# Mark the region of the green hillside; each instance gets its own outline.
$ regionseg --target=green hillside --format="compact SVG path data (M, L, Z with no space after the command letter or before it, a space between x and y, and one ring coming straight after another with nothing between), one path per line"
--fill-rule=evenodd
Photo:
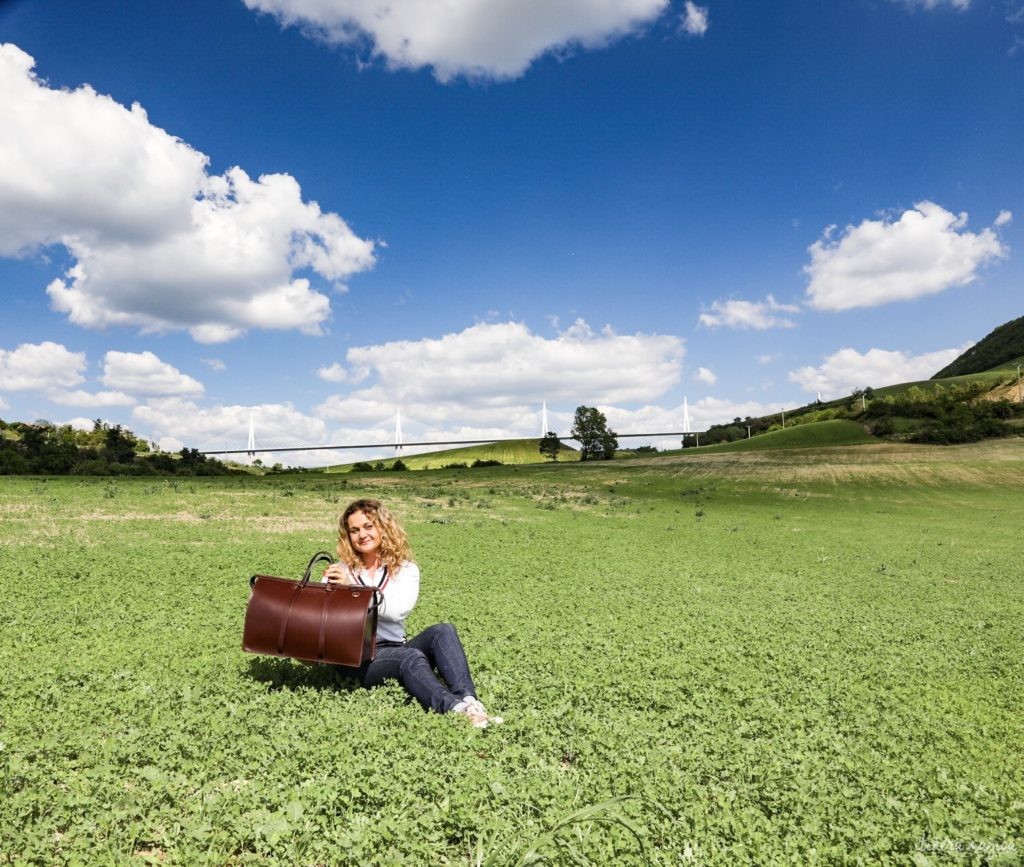
M411 470L438 469L455 464L471 465L475 461L498 461L504 465L515 465L537 463L543 463L546 459L539 453L539 438L529 438L520 440L482 444L415 455L402 455L401 460ZM563 450L560 454L559 461L579 461L579 452L563 444ZM352 472L353 464L343 464L325 468L324 472ZM397 458L392 457L381 461L385 469L390 469ZM370 461L371 465L377 465L378 461Z
M1012 356L991 369L935 379L901 383L854 393L834 400L810 404L786 411L786 433L829 421L851 421L876 437L888 440L943 444L969 442L996 437L1015 436L1024 426L1024 404L1018 394L1016 364L1024 364L1024 356ZM782 433L779 416L772 414L711 426L700 440L744 450L777 447L780 441L768 438ZM809 442L809 446L829 444ZM748 428L754 435L747 440ZM794 442L790 447L801 447Z
M745 451L769 449L810 448L856 445L878 442L878 439L866 433L864 427L859 423L848 420L837 419L827 421L813 422L771 431L754 437L716 445L683 450L682 454L695 453Z
M1014 359L992 369L966 374L954 375L926 380L901 383L880 388L874 390L874 397L897 397L905 394L912 388L916 387L928 393L934 392L937 387L947 388L958 385L963 386L983 385L991 389L1010 382L1016 375L1014 365L1019 362L1024 363L1024 359Z
M1013 359L1015 365L1024 354L1024 317L1020 317L998 327L946 367L936 373L931 379L938 379L988 371L1006 364Z

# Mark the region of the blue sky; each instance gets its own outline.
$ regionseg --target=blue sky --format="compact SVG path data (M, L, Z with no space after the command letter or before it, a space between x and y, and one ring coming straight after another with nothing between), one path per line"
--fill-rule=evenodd
M898 381L927 377L996 326L1021 314L1021 143L1024 139L1024 3L1004 0L854 0L754 3L731 0L566 0L539 5L503 0L459 4L358 0L220 0L180 4L21 1L0 4L0 291L0 416L6 419L120 423L168 448L242 446L252 414L260 443L283 445L390 441L399 406L406 439L538 435L545 400L552 429L565 434L577 404L598 405L620 433L681 429L684 397L696 428ZM346 457L308 454L285 460L312 464Z

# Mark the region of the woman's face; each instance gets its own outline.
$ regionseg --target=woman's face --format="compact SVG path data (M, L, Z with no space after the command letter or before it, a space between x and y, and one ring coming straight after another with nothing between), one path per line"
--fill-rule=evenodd
M349 540L354 551L366 562L371 561L377 553L381 545L381 538L380 531L370 517L360 510L350 515L347 521Z

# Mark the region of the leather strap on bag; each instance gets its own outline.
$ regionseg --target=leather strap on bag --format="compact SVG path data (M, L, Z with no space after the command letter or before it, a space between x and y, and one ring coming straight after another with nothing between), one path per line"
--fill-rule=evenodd
M304 585L308 583L313 566L320 561L327 561L329 564L334 562L332 555L325 551L319 551L310 560L306 568L302 579L300 583ZM250 589L254 586L256 581L259 576L255 574L250 577L249 582Z
M304 585L308 583L310 578L313 567L317 562L327 562L329 565L335 563L333 556L329 553L325 551L319 551L310 560L306 568L302 579L300 583Z
M385 564L381 580L374 588L374 594L371 609L373 620L372 633L375 637L377 626L378 612L384 588L388 581L388 569ZM325 604L321 620L321 624L318 643L318 654L321 658L324 652L326 632L326 622L327 608ZM368 586L357 573L349 568L350 575L357 581L360 586Z
M286 615L282 620L278 636L277 651L279 655L283 652L286 633L292 610L301 588L308 584L314 565L318 562L325 561L330 564L334 562L333 558L328 552L320 551L315 554L308 563L301 580L293 589ZM318 644L319 648L319 656L323 655L325 632L325 620L327 608L325 604L321 620L321 625Z
M374 589L374 633L377 633L377 614L381 606L381 602L384 598L384 589L387 585L388 574L387 573L387 566L384 566L384 573ZM359 587L370 587L366 581L359 577L358 572L353 572L350 568L349 571L354 579L359 582Z

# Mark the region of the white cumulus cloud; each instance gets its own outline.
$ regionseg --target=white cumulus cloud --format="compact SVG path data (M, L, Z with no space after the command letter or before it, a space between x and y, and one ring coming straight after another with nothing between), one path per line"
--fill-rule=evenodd
M199 381L183 373L169 363L164 362L151 352L133 353L128 352L108 351L105 356L102 380L104 385L128 393L151 396L194 396L203 394L204 388Z
M895 220L864 220L859 226L848 226L835 238L835 227L828 228L823 237L809 248L811 263L803 269L810 277L807 293L809 305L820 310L837 311L860 307L869 307L941 292L949 287L966 285L976 279L981 266L1006 255L1007 250L990 227L976 234L966 230L967 214L956 215L929 201L922 201Z
M690 406L691 415L696 429L705 429L711 425L728 423L737 418L755 417L777 413L786 408L785 404L777 402L764 403L757 401L734 401L712 397L707 397Z
M1012 212L1008 210L1001 210L993 224L997 227L1001 227L1012 222L1013 216Z
M818 366L806 366L789 372L788 379L810 393L820 393L825 400L849 394L856 389L869 387L877 388L898 383L925 380L950 363L973 344L968 343L960 347L913 355L903 352L873 348L864 353L851 348L843 348L829 356Z
M84 381L83 371L87 364L85 352L72 352L60 344L46 341L40 344L25 343L10 351L0 349L0 390L15 391L35 390L44 392L67 389Z
M45 244L58 243L66 236L103 237L127 242L160 237L168 231L188 229L187 203L204 180L206 158L184 143L149 123L146 113L137 103L129 109L85 86L73 91L51 89L33 74L34 59L12 43L0 45L0 103L4 108L4 122L0 127L0 253L9 255Z
M369 369L364 366L352 369L348 369L336 361L331 365L319 368L316 372L318 377L328 382L343 383L358 383L365 379L370 373Z
M374 243L356 237L340 217L304 200L298 182L288 174L268 174L254 180L238 166L220 175L207 174L208 157L151 123L141 106L125 107L85 85L73 91L53 89L33 74L34 59L15 45L0 45L0 102L4 107L4 122L0 126L0 255L22 255L52 244L62 244L75 259L65 275L47 286L53 307L83 327L129 326L148 331L188 330L197 341L212 343L233 339L251 328L294 329L317 334L330 313L329 298L296 272L305 268L341 289L341 280L374 264Z
M653 438L623 435L635 434L684 431L684 415L682 405L671 407L664 407L656 405L646 405L632 409L609 405L601 405L597 407L606 416L609 428L619 435L619 448L625 449L651 445L661 449L675 449L681 446L681 436ZM691 421L695 429L699 423L694 421L693 404L689 406ZM571 425L571 420L565 429L566 433Z
M536 335L523 323L481 323L442 337L349 348L345 359L351 368L368 371L372 384L345 397L331 398L319 410L327 418L370 420L393 412L396 405L428 424L440 424L449 419L464 419L468 424L495 425L542 402L574 401L579 404L642 402L659 396L680 380L684 347L681 339L671 335L644 334L622 335L607 327L596 333L584 322L579 320L552 339Z
M73 388L85 381L84 372L88 366L85 352L72 352L63 345L48 341L40 344L23 344L10 351L0 350L0 390L19 391L37 391L54 404L84 408L118 407L133 406L136 402L135 398L121 390L122 383L104 382L113 389L94 392Z
M928 10L946 7L951 7L959 11L964 11L970 7L971 0L892 0L910 8L922 8Z
M48 393L47 397L51 401L61 405L84 408L90 407L133 406L137 401L131 396L119 391L101 391L93 393L80 390L72 391L57 391Z
M535 59L551 51L566 52L574 47L599 48L659 17L668 5L668 0L565 0L525 3L520 0L473 0L464 3L447 0L243 0L250 9L273 14L284 25L295 25L331 43L358 47L365 44L392 69L431 67L437 79L445 82L456 76L508 79L521 75Z
M316 372L318 377L326 381L340 383L345 382L348 378L348 371L340 364L336 362L329 366L319 368Z
M696 36L700 36L705 34L709 27L708 8L698 6L690 0L686 0L682 20L682 29L690 35Z
M326 444L327 426L322 419L304 414L289 404L240 405L204 407L182 397L162 397L151 399L133 409L133 418L139 429L144 429L166 449L177 450L184 446L203 449L246 448L250 417L254 420L257 445L285 447ZM273 462L288 463L290 453L284 452L273 458ZM245 455L234 455L227 458L243 459Z
M708 385L714 385L717 381L717 376L709 369L705 367L699 367L693 377L695 381L704 383Z
M764 301L754 302L737 299L717 300L713 302L709 312L700 313L699 323L706 327L713 328L722 326L727 328L762 330L781 327L786 328L796 327L794 321L780 314L798 313L800 309L797 305L779 304L770 293Z

